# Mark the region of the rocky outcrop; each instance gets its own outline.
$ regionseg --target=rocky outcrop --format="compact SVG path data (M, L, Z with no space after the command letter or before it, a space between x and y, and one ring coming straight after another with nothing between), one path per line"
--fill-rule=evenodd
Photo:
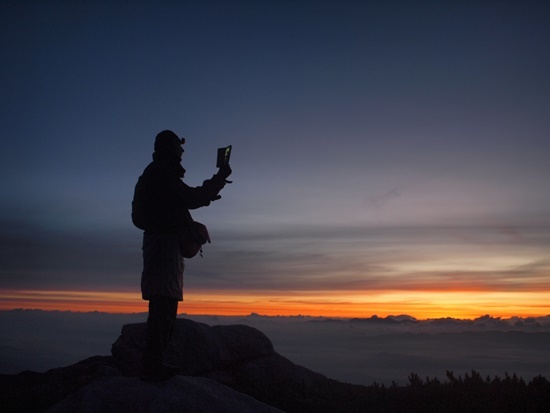
M181 374L193 376L202 375L221 369L229 369L247 362L275 355L275 351L271 342L263 333L251 327L243 325L217 326L210 326L185 319L177 319L175 325L174 332L169 344L166 357L167 362L178 367ZM127 375L139 375L141 355L144 349L146 323L123 325L121 335L113 345L111 352L122 371Z
M261 332L251 327L243 325L219 326L210 326L185 319L178 319L167 352L167 362L178 367L182 375L206 377L267 403L285 409L299 406L321 387L328 385L328 379L322 375L295 364L276 353L270 340ZM139 371L141 355L144 348L145 324L132 324L123 327L121 337L112 345L112 354L118 368L126 375L136 375Z
M164 412L170 413L283 413L282 411L207 378L177 376L164 382L151 383L142 381L138 378L118 377L103 378L96 380L47 410L47 413L63 413L86 412L119 413L123 412L142 413Z
M27 371L14 375L0 375L0 398L3 412L24 412L28 413L45 411L51 406L94 381L102 378L122 376L112 357L100 356L95 356L70 366L52 369L44 373Z

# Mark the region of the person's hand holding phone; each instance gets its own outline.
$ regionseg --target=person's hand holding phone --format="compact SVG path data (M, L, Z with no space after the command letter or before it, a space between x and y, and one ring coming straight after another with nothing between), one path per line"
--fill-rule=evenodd
M220 167L218 173L215 175L218 175L221 179L226 180L231 175L232 171L231 167L227 164Z

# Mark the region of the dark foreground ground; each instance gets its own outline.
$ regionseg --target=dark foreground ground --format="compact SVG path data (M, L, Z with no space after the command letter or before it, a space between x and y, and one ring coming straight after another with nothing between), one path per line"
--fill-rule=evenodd
M462 377L456 377L448 371L448 380L444 382L433 379L423 380L414 374L409 377L409 384L405 386L361 386L347 384L328 379L320 383L314 388L294 388L292 392L287 389L265 388L263 394L252 388L238 388L239 392L252 394L255 398L289 413L296 412L441 412L482 413L548 412L550 404L550 383L545 377L537 377L527 383L514 375L501 378L483 378L475 372ZM51 370L45 373L25 372L15 375L6 375L0 376L2 412L43 412L70 395L100 377L120 374L111 357L94 357L72 366Z

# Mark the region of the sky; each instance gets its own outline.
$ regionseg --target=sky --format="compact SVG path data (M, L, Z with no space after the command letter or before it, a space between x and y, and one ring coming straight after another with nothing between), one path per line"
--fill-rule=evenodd
M167 128L185 137L185 182L196 187L215 173L216 148L232 144L232 183L223 190L221 200L193 212L194 219L207 224L213 243L204 247L204 257L186 261L183 313L204 314L316 315L362 317L409 314L420 319L436 317L537 316L550 314L550 194L548 190L550 139L550 5L544 1L284 1L22 2L1 0L0 9L1 150L0 155L0 308L122 312L145 311L139 288L141 269L141 231L132 226L130 215L134 184L151 159L155 134Z

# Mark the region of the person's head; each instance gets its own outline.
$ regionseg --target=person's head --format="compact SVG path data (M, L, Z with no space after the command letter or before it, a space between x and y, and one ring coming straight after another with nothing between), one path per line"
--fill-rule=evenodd
M185 138L180 138L173 132L169 130L165 130L156 135L155 141L154 148L155 153L164 155L169 156L175 156L180 162L182 157L184 150L182 146L185 142Z

